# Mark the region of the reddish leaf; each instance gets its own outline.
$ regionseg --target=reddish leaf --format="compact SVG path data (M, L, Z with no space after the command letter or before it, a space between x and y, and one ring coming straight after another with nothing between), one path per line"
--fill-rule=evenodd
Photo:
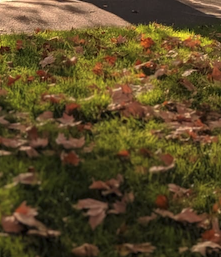
M23 231L24 230L24 226L19 223L14 216L2 216L1 223L4 231L10 233L19 233Z
M173 156L169 154L162 154L161 156L160 154L160 159L163 161L166 166L168 166L172 164L174 160Z
M38 213L36 209L26 205L26 201L23 201L20 205L15 211L17 213L23 214L29 216L33 216L33 217L37 215Z
M61 155L61 159L64 164L70 164L75 166L79 166L78 165L80 161L80 160L77 154L73 151L72 151L68 153L62 153Z
M130 155L129 151L127 150L122 150L118 152L117 155L119 157L129 157Z
M21 40L17 40L16 43L16 50L24 49L23 48L23 41Z
M103 74L103 67L102 63L98 62L98 64L97 62L92 70L95 74L100 76L101 75Z
M213 69L212 74L211 75L213 79L217 81L221 81L221 72L218 67L214 66Z
M155 44L156 43L152 40L153 39L149 37L145 38L143 33L141 40L141 46L142 46L146 49L151 47L151 46Z
M114 56L105 56L104 58L106 62L107 62L111 65L113 66L115 63L117 58Z
M158 195L155 201L155 204L158 208L163 209L168 209L168 200L166 196L164 195Z
M201 45L201 43L199 39L194 39L191 37L187 38L187 39L183 41L184 45L190 48L193 48Z
M70 104L66 104L65 108L65 112L69 115L73 114L73 111L78 108L80 107L80 105L76 103L68 103Z
M132 102L128 104L127 104L121 112L123 116L128 117L133 116L131 117L142 119L140 118L145 118L147 113L145 108L144 106L137 102ZM148 108L148 111L150 111L147 116L152 115L152 111L151 107L145 107Z
M132 92L132 91L131 87L126 84L122 85L121 84L122 92L125 94L131 94Z
M10 86L15 83L15 82L21 78L21 75L16 75L16 77L14 78L11 76L8 77L8 80L7 85Z

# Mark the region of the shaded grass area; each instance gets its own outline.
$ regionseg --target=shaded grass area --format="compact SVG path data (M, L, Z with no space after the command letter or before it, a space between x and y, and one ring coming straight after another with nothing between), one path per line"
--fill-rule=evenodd
M157 206L155 202L158 195L163 195L167 197L170 212L178 213L184 208L191 207L199 213L208 213L211 217L220 215L212 212L213 205L221 196L213 192L221 187L220 128L210 132L212 136L218 136L218 142L205 144L191 140L185 141L166 139L165 135L170 134L170 130L165 122L158 118L142 119L121 116L117 111L111 112L106 110L112 99L109 91L119 85L129 84L147 86L142 82L141 72L144 79L150 77L151 90L147 90L136 96L137 101L144 105L157 106L169 101L175 102L190 101L192 109L199 109L208 105L212 111L220 111L221 82L208 79L214 61L220 60L219 26L215 28L209 28L204 34L204 29L197 32L203 34L196 36L196 40L200 40L200 44L190 47L174 44L169 39L168 48L162 47L162 43L170 37L178 37L182 41L190 37L194 38L195 34L187 30L175 31L171 28L155 24L128 28L105 28L59 32L44 31L30 35L5 35L0 37L0 45L11 49L0 48L0 90L7 90L7 95L0 95L0 115L11 123L19 122L26 126L37 126L40 135L47 135L49 143L45 150L53 151L53 155L38 148L39 157L30 159L24 152L9 148L0 143L0 149L13 152L8 156L0 156L0 169L1 175L0 186L0 215L10 215L25 199L30 206L38 207L38 219L51 228L62 232L59 238L44 238L22 234L0 237L0 256L5 257L50 257L63 257L74 256L71 252L73 245L78 246L86 242L96 245L100 250L99 256L112 257L119 256L115 246L124 243L137 243L150 242L157 248L151 256L201 256L187 251L179 254L179 247L191 247L198 242L204 230L192 224L181 224L167 218L159 217L142 227L137 221L139 217L150 215ZM134 192L135 201L127 205L126 213L108 216L93 232L88 223L88 218L72 207L78 200L88 198L113 202L115 198L111 196L103 197L98 190L88 189L94 179L104 181L122 174L125 180L121 188L122 192ZM87 147L93 142L95 146L91 152L85 152L81 149L75 149L81 160L78 166L64 164L60 159L60 154L64 149L55 142L59 131L75 138L85 137ZM67 103L77 102L81 106L74 110L72 114L76 121L93 124L90 130L82 129L78 126L58 128L58 123L51 121L42 124L35 119L45 111L53 111L53 118L60 118L65 110ZM197 89L197 93L190 92L178 82L184 71L194 68L192 63L185 62L179 66L174 65L174 60L189 60L191 53L203 55L208 66L198 68L201 72L193 73L187 78ZM20 184L10 188L5 188L16 175L27 172L30 166L34 167L42 184L33 186ZM175 168L163 173L152 174L147 171L152 167L162 165L157 153L168 153L175 158ZM138 70L134 68L138 60L142 63L152 61L159 67L166 67L172 71L170 75L153 78L157 68ZM194 192L192 196L174 200L168 189L169 182L187 188L191 188ZM15 131L0 123L0 136L6 138L27 138L26 132ZM156 43L145 50L140 43L142 34L150 38ZM54 62L43 67L38 63L51 54L55 58ZM141 148L147 149L154 155L150 158L138 153ZM122 150L128 150L129 158L122 158L116 155ZM111 64L103 57L113 56L117 59ZM151 131L161 130L165 136L159 137ZM9 85L10 77L22 76ZM77 58L77 62L67 64L73 56ZM126 224L126 229L117 233L122 224ZM95 69L97 63L101 63L103 68ZM29 113L24 119L18 113Z

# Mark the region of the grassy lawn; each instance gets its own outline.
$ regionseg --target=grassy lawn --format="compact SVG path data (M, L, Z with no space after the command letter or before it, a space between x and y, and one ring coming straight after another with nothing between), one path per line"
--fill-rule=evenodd
M175 31L171 28L156 24L145 26L122 28L103 28L60 32L36 31L30 35L0 35L0 214L1 220L0 237L0 257L54 257L87 256L113 257L122 256L155 256L159 257L198 256L207 252L215 256L212 252L221 249L221 234L219 227L221 208L221 67L221 26L198 28L193 32L186 30Z

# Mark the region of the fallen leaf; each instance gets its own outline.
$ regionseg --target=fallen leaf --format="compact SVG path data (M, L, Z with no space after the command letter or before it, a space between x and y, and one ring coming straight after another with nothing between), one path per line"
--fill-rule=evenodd
M138 219L138 223L145 225L147 224L152 220L156 219L157 217L158 216L154 213L151 213L151 216L145 216L141 217Z
M22 77L20 76L22 75L16 75L16 77L14 78L11 76L8 77L8 79L7 86L11 86L13 84Z
M185 196L189 196L191 193L191 189L189 189L183 188L175 184L171 184L173 183L169 184L168 183L169 191L175 193L174 196L174 198L179 198Z
M171 212L166 210L157 209L153 211L163 217L168 217L176 221L181 222L195 223L199 223L203 222L206 218L206 216L204 215L197 215L191 208L188 208L184 209L179 213L175 215Z
M156 206L161 209L168 209L168 198L164 195L159 195L156 197L155 204Z
M38 139L34 139L29 142L30 146L33 148L37 148L41 147L43 148L47 146L48 144L48 138L36 138Z
M65 164L70 164L75 166L79 166L78 165L80 161L80 160L77 154L73 151L72 151L68 153L66 153L62 152L60 157L61 157L62 162Z
M207 255L207 249L210 248L214 251L212 252L219 252L221 251L221 247L220 245L210 241L204 241L206 242L201 242L195 245L191 248L191 252L198 252L202 255L206 257Z
M221 72L218 67L214 66L213 69L212 74L211 75L213 79L217 81L221 81Z
M44 112L38 116L36 120L39 121L44 121L53 120L53 112L50 111L46 111Z
M4 231L8 233L19 233L23 231L24 230L24 226L18 222L14 216L2 216L1 223Z
M101 76L103 73L103 67L102 63L98 62L98 64L97 62L92 70L95 74Z
M117 246L117 250L121 256L126 256L130 254L134 254L143 253L150 255L149 254L153 253L156 248L157 247L152 246L151 243L150 243L146 242L148 243L135 244L131 244L127 243L120 245Z
M67 104L66 104L65 108L65 112L69 115L73 114L73 111L78 108L80 107L80 105L76 103L69 103Z
M73 249L72 248L72 253L77 256L82 257L95 257L99 254L99 250L97 246L90 244L86 243L82 245Z
M58 145L62 145L65 149L80 148L82 148L83 147L85 143L85 139L84 136L78 139L76 138L69 137L69 139L66 139L65 135L63 133L59 133L57 138L55 139L57 140L55 140Z
M182 84L187 90L191 92L195 91L196 93L197 89L190 81L185 78L180 80L180 84Z
M174 168L175 166L175 165L173 162L171 165L167 166L154 166L149 169L149 172L152 173L156 173L165 172L169 170Z
M22 173L17 176L13 178L13 182L17 184L18 183L29 185L34 185L38 183L37 177L35 172L28 172L26 173Z
M43 68L46 66L55 62L55 58L51 55L48 56L39 62L39 63L42 67Z
M106 216L106 210L108 209L108 205L107 203L92 199L88 198L88 199L79 200L78 203L74 206L73 207L80 210L83 209L90 209L86 212L86 216L89 216L89 221L90 227L91 227L93 231L98 225L102 223Z

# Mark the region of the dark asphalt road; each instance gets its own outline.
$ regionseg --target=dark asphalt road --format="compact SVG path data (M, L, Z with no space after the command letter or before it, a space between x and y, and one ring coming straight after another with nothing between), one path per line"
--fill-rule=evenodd
M179 26L188 26L202 24L209 24L220 21L216 18L221 18L221 0L81 0L86 1L95 5L102 9L115 14L125 20L135 24L143 23L147 23L155 21L159 23L163 23L169 25L173 24Z
M130 24L147 24L154 21L168 25L183 26L188 27L192 25L208 24L217 23L221 24L221 8L218 0L39 0L0 0L0 33L21 32L30 32L37 28L56 30L68 30L72 28L79 28L99 26L126 26Z

